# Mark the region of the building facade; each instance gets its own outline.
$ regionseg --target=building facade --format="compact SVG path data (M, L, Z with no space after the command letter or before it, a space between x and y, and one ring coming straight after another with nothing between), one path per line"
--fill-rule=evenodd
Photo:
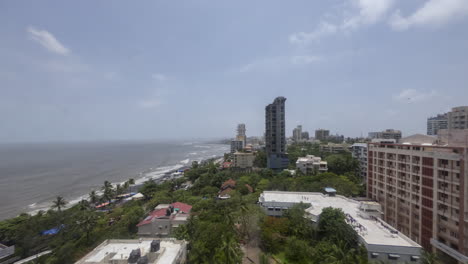
M364 182L367 177L367 143L356 143L351 146L351 151L352 157L358 160L359 162L360 175Z
M302 139L302 127L303 126L299 125L297 127L293 129L293 140L296 142L300 142Z
M437 250L462 263L468 263L468 205L466 201L467 185L467 158L468 154L467 147L468 129L464 135L458 133L454 135L446 130L441 130L439 138L421 135L416 135L402 139L403 144L369 143L368 148L368 163L367 196L383 204L384 220L401 232L420 244L427 250Z
M253 153L239 152L235 152L233 155L232 167L234 168L243 169L250 169L254 166L253 165L255 159L255 155Z
M374 139L395 139L397 143L402 137L402 133L400 130L390 129L386 129L386 130L379 132L369 132L369 138Z
M247 143L246 131L246 127L245 124L241 123L242 124L238 124L237 128L237 132L236 139L238 141L242 141L243 143L243 147L245 147Z
M265 136L265 142L267 158L267 167L271 169L275 169L277 170L287 168L289 163L286 153L285 119L285 104L286 98L282 97L277 97L272 104L267 105L265 109L265 121L266 125Z
M330 131L329 130L321 129L317 129L319 130L315 130L315 139L318 140L325 140L329 137L330 133Z
M434 117L431 117L427 119L427 135L437 135L438 131L442 129L447 129L448 127L448 114L441 114Z
M231 141L231 145L230 152L232 153L236 153L234 152L241 151L244 147L244 142L241 140L233 140Z
M192 206L179 202L169 204L161 204L156 207L146 218L137 225L138 229L138 236L157 237L166 237L172 234L179 226L187 223L190 213Z
M320 157L316 157L313 155L308 155L305 157L299 157L297 161L296 162L296 169L298 169L304 174L308 174L316 172L327 172L328 170L327 163L326 161L322 161Z
M319 148L321 152L332 153L339 153L348 151L348 146L350 145L343 144L327 143L329 144L320 145Z
M282 217L283 213L295 205L301 203L309 207L305 211L307 217L315 224L319 221L319 217L323 209L329 207L340 209L346 214L346 222L354 228L358 235L360 243L365 246L368 252L368 259L374 261L380 261L384 263L420 263L421 250L421 246L393 228L380 218L381 214L381 207L378 203L372 202L360 202L337 195L333 196L310 192L292 192L270 191L265 191L260 195L258 203L268 216Z
M456 107L452 108L452 111L448 112L448 128L451 129L468 129L468 106L459 106L461 107Z

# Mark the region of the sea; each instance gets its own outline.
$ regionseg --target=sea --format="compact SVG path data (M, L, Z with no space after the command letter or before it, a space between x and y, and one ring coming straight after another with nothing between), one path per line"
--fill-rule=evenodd
M172 171L188 166L194 161L200 161L221 156L229 150L229 145L189 141L181 142L121 142L49 143L7 144L0 145L0 220L16 216L22 213L35 213L41 210L48 210L56 196L63 196L71 205L87 197L91 190L99 191L105 180L115 184L122 183L131 178L135 179L136 183L142 183L150 179L157 179Z

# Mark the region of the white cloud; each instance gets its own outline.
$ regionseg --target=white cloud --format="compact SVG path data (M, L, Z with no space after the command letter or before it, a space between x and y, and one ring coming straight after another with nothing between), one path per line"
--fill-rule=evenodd
M385 17L390 9L394 5L394 0L354 0L352 3L359 12L353 16L346 18L341 26L342 29L356 29L363 25L370 25L376 23Z
M314 31L310 32L300 32L294 33L289 36L289 39L290 43L295 44L306 44L313 41L317 40L323 37L335 34L338 30L336 25L329 23L325 21L322 21L319 25Z
M159 107L161 104L161 100L157 98L153 98L153 99L144 100L139 102L138 105L139 107L147 109L151 109Z
M414 102L421 102L429 100L437 96L437 92L433 90L431 91L424 91L413 89L405 89L407 90L403 90L398 94L393 96L394 99L399 102L413 103Z
M348 6L351 6L351 10L344 10L348 14L341 23L333 23L328 21L322 20L314 31L310 32L300 32L294 33L289 36L289 42L293 44L307 44L313 41L316 41L324 37L330 36L342 32L347 32L351 30L356 30L361 26L374 24L380 21L386 17L388 12L393 7L394 0L348 0Z
M61 55L68 55L71 51L62 44L49 32L45 30L39 30L32 27L27 27L27 31L32 39L40 44L45 48L51 52Z
M297 55L293 56L281 56L259 59L251 62L243 66L236 71L243 73L257 71L276 71L295 66L302 66L317 62L322 60L322 58L317 56L307 55Z
M291 63L297 65L309 64L312 63L320 61L321 59L320 57L307 55L301 55L299 56L295 56L291 57Z
M427 0L423 6L407 17L403 17L400 10L397 10L393 15L389 22L392 28L396 30L405 30L411 27L420 26L440 26L464 16L468 16L468 0Z
M151 75L152 78L159 81L163 81L167 80L167 77L164 75L160 73L155 73Z

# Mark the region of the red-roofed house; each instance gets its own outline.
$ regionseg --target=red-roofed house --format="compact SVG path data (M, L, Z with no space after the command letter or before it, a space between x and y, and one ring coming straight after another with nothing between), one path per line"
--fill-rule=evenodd
M150 214L137 225L138 229L138 235L142 236L163 237L170 235L175 229L181 225L185 224L188 220L192 206L184 203L178 202L170 204L161 204L156 207Z
M228 199L230 198L230 194L228 194L236 188L236 181L230 179L226 181L222 184L222 185L219 192L218 193L218 198L221 199ZM245 185L250 193L254 192L253 191L253 189L250 185L246 184Z

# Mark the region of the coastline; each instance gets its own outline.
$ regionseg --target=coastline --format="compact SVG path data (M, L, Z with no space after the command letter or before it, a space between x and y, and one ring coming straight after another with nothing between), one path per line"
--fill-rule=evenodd
M185 164L178 163L177 165L169 166L164 166L156 168L151 168L144 171L138 174L138 178L134 177L135 184L129 186L126 192L137 192L143 187L144 183L151 180L157 184L161 184L168 180L174 179L173 174L181 170L190 169L192 164L188 164L186 161ZM1 219L0 220L1 221L17 217L24 213L31 215L35 215L41 211L46 211L50 209L51 204L46 206L32 210L23 212L15 216ZM77 198L69 200L67 205L63 209L67 209L72 207L77 204L84 199L85 200L89 200L89 193L82 195ZM223 156L216 156L211 158L199 159L195 159L192 161L196 161L201 164L206 163L212 161L216 164L220 164L222 162ZM114 188L119 184L123 184L125 181L123 182L111 183ZM102 195L102 190L96 190L97 195ZM88 190L91 192L93 189Z

